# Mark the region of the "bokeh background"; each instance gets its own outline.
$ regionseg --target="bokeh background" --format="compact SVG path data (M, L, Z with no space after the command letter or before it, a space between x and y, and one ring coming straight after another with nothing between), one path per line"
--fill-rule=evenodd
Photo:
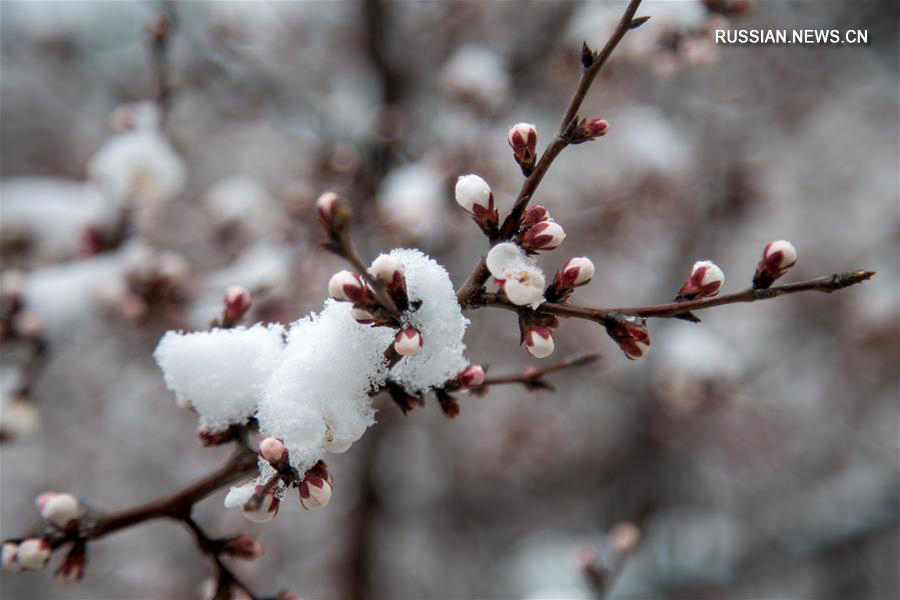
M725 270L727 290L746 288L765 242L786 237L801 256L785 282L864 267L879 272L873 281L836 294L807 294L704 311L702 325L667 320L651 322L652 350L645 359L629 362L600 328L583 322L563 322L553 359L596 350L604 355L598 365L553 376L556 393L498 385L488 396L464 398L460 417L447 421L433 401L406 416L380 398L378 422L348 453L328 461L337 483L328 509L308 513L287 500L275 522L257 526L222 508L224 490L199 505L196 518L214 534L250 531L267 546L263 559L236 567L260 594L288 589L304 598L588 598L593 593L575 558L588 547L603 557L614 524L636 522L643 538L609 595L614 598L897 598L900 594L898 438L898 5L892 1L702 2L644 2L650 22L627 37L583 104L582 115L609 119L609 135L561 154L536 197L569 233L563 247L540 258L549 274L571 256L588 255L598 267L594 282L574 295L581 305L614 306L667 302L697 259L711 258ZM3 2L0 6L0 139L3 294L18 294L24 307L5 325L2 349L2 538L20 535L38 520L32 499L44 489L71 490L100 510L116 510L174 490L225 461L228 450L199 447L194 414L177 407L150 354L165 329L202 329L217 312L224 287L238 283L255 291L251 320L290 321L322 306L328 278L342 263L320 249L312 204L323 189L337 189L355 205L354 239L366 258L396 246L415 246L438 258L459 285L487 246L477 228L453 202L452 187L458 175L474 171L490 182L503 215L522 182L504 137L515 121L535 122L541 148L555 129L578 77L581 42L600 47L625 6L617 2L366 2L340 3ZM50 574L2 574L2 598L192 598L210 573L206 562L177 523L152 522L92 544L86 580L72 588L57 587ZM171 86L166 119L154 134L178 155L159 191L150 180L116 198L95 156L145 110L121 105L156 98L158 79L146 30L163 13L174 22L165 63ZM514 315L488 309L471 312L467 355L499 375L539 364L520 348ZM866 46L715 46L708 32L728 27L868 29ZM115 164L131 170L144 156L136 150ZM173 157L147 142L151 165Z

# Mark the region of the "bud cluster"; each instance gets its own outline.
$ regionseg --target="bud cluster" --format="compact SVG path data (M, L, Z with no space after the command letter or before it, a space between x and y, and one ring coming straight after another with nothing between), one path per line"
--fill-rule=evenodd
M762 258L758 264L752 283L754 289L767 289L791 267L797 262L797 252L795 248L789 241L779 240L768 243L764 248Z
M604 323L608 334L620 347L628 358L633 360L643 357L649 350L651 344L649 335L646 325L646 319L633 316L619 316L609 315Z
M508 142L513 151L515 160L519 165L524 176L529 177L534 169L537 157L536 155L537 133L534 125L526 123L518 123L511 127L508 134Z

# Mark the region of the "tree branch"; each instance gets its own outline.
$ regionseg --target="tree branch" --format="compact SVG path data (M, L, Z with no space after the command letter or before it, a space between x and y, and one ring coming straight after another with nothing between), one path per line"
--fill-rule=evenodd
M522 384L528 389L552 389L551 385L543 379L546 375L566 369L588 365L600 359L600 354L593 353L573 357L542 368L530 368L521 373L486 378L483 384L477 389L484 389L492 385L515 384Z
M743 291L725 295L683 302L634 307L600 308L579 307L567 304L545 302L537 309L538 313L585 319L604 324L610 315L631 315L640 317L671 318L689 311L695 311L729 304L753 302L801 292L813 291L829 293L869 280L876 272L858 270L821 277L806 281L763 289L750 288ZM524 309L512 304L495 293L481 293L468 307L477 308L484 306L492 306L518 312Z
M193 519L189 513L182 518L182 522L189 531L194 535L198 548L209 557L217 572L217 582L213 600L229 600L232 596L229 588L233 585L243 590L251 600L258 600L258 597L221 559L222 543L210 537Z
M511 211L502 224L496 241L510 240L519 228L525 209L554 160L570 142L573 121L592 83L619 43L630 29L635 14L642 0L630 0L628 5L614 32L603 48L593 59L590 65L584 69L578 84L561 121L558 134L543 152L531 175L524 182ZM461 306L466 307L482 290L490 275L487 269L484 255L456 294Z

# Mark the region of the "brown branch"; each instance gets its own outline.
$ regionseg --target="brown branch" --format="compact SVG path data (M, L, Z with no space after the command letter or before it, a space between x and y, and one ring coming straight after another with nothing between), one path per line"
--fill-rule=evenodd
M372 277L368 270L356 252L348 233L349 226L345 226L336 231L328 231L330 239L326 244L326 248L346 260L363 278L373 292L380 305L393 317L399 322L402 316L400 311L386 290L384 284Z
M523 384L527 389L546 388L551 386L543 380L544 376L566 369L587 365L595 362L601 358L600 354L593 353L573 357L542 368L532 368L520 373L486 378L482 387L507 384Z
M519 228L525 209L554 160L571 141L573 126L578 111L592 83L619 43L631 27L632 20L642 0L630 0L628 5L614 32L603 48L584 69L578 84L561 121L558 134L545 149L533 171L524 182L511 211L502 224L496 241L510 240ZM487 269L484 255L456 294L461 306L466 307L481 291L490 274Z
M538 313L585 319L604 324L610 315L630 315L642 317L670 318L689 311L695 311L730 304L752 302L774 298L789 294L811 291L830 293L862 282L871 278L876 273L869 271L856 270L822 277L806 281L763 289L750 288L743 291L725 295L683 302L634 307L600 308L583 307L557 303L544 303L537 309ZM478 308L484 306L492 306L518 312L524 309L510 303L495 293L483 293L470 304L469 308Z
M193 519L189 513L182 518L182 522L190 532L194 535L198 548L209 557L217 572L217 582L213 600L229 600L232 596L230 590L232 585L242 589L251 600L258 600L258 596L223 562L221 556L223 545L221 541L211 538Z

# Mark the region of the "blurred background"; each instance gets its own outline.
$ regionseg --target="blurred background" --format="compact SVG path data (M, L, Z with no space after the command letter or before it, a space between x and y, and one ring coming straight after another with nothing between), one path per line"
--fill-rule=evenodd
M337 484L331 506L311 513L288 500L274 523L255 525L221 506L226 489L200 504L195 517L215 535L252 532L266 545L264 558L235 567L260 594L288 589L304 598L590 598L594 593L578 559L609 552L609 531L621 521L638 524L642 539L609 594L614 598L899 598L898 317L898 5L894 2L646 1L638 12L653 18L624 41L587 96L581 115L609 119L610 131L603 139L568 149L557 159L536 197L567 230L566 244L540 258L548 277L571 256L588 255L598 267L592 284L577 291L574 302L598 307L668 302L697 259L712 259L725 270L727 291L745 288L767 241L789 238L800 255L786 282L860 268L879 272L873 281L832 295L810 293L704 311L701 326L673 319L650 322L653 350L641 361L629 362L598 325L565 321L557 333L555 359L595 350L604 356L596 365L551 376L556 393L500 385L483 397L463 398L461 416L450 422L433 401L406 416L380 397L378 423L347 453L328 460ZM46 489L72 491L100 510L117 510L169 492L222 464L229 450L198 446L195 415L177 407L150 354L166 329L202 329L220 312L223 289L237 283L255 292L251 321L290 321L322 306L328 279L343 263L319 248L313 204L321 190L336 189L355 206L354 239L366 259L395 246L419 247L445 265L459 285L487 246L480 232L452 200L456 177L474 171L490 182L503 216L523 181L505 140L508 127L519 120L537 124L540 150L553 133L579 76L581 43L600 48L625 7L621 2L367 2L2 2L0 242L2 249L1 537L19 536L38 520L32 499ZM211 571L179 525L160 520L91 543L86 579L74 588L58 587L49 574L2 573L2 598L192 598ZM520 348L514 314L486 309L469 313L468 357L499 375L541 364ZM716 46L709 32L727 27L868 29L868 46ZM164 44L160 40L160 15L172 23Z

